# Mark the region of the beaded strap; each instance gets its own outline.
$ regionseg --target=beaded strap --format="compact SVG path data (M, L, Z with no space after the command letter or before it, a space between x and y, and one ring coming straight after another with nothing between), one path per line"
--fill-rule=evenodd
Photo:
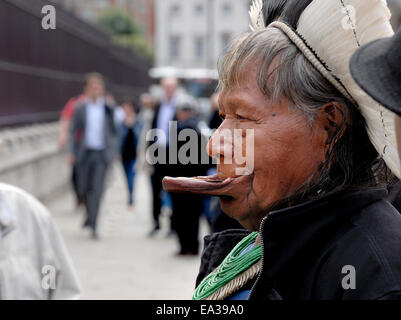
M279 29L284 32L303 54L322 75L340 92L350 101L357 105L354 98L350 94L346 89L339 79L334 76L328 69L324 64L311 49L307 44L305 40L296 32L292 28L286 24L282 22L278 21L274 21L267 27L274 27Z

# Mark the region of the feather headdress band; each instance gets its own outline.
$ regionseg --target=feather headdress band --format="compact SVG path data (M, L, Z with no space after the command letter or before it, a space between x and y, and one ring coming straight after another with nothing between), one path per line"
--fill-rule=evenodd
M254 0L250 8L250 27L253 32L269 27L277 28L284 32L316 69L336 88L349 100L355 103L366 121L368 135L373 145L391 170L397 177L401 179L401 170L396 141L394 125L394 114L380 105L367 95L355 82L350 73L349 62L353 54L360 46L380 38L389 37L394 33L389 22L390 14L385 0L309 0L301 1L265 0ZM299 10L300 16L295 19L291 12ZM274 2L278 3L276 8L270 9Z
M250 19L250 28L253 32L254 31L266 28L265 27L265 21L263 11L263 0L254 0L252 4L251 5L249 13Z

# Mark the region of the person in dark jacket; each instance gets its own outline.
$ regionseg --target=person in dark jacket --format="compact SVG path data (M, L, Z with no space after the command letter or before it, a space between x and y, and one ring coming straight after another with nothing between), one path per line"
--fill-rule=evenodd
M169 129L170 122L175 120L175 111L177 96L177 92L179 84L177 78L165 78L160 81L164 92L164 97L161 103L155 108L154 117L152 123L152 130L157 130L162 133L153 144L156 144L160 153L164 153L166 156L165 163L157 162L153 164L153 173L151 177L151 181L153 198L153 214L154 226L150 233L150 237L160 230L160 216L162 204L162 180L164 176L168 175L170 171L169 160Z
M263 1L255 0L251 8L252 31L236 39L223 59L219 69L220 85L219 111L224 120L209 142L209 154L219 160L217 175L208 177L180 178L165 177L163 184L167 191L219 196L223 211L241 223L247 230L228 230L206 238L194 299L300 300L380 300L401 299L401 216L386 199L388 178L392 175L401 176L394 133L394 114L380 107L352 81L348 63L358 47L376 38L392 34L386 2L371 0L350 0L346 2L359 13L357 21L344 18L348 10L337 0Z
M201 143L202 136L198 118L196 116L196 100L188 96L182 96L178 101L176 106L177 134L178 139L177 144L178 155L177 164L171 166L171 175L178 176L188 177L205 175L208 167L201 164L201 150L200 146L205 145ZM199 255L199 221L203 208L203 197L199 195L187 194L178 194L176 193L171 195L173 211L172 218L173 228L177 234L180 246L180 249L177 255ZM188 158L181 153L182 147L189 144L196 148L189 151ZM181 136L186 136L184 135L189 134L185 141L182 141ZM192 152L197 154L190 154Z

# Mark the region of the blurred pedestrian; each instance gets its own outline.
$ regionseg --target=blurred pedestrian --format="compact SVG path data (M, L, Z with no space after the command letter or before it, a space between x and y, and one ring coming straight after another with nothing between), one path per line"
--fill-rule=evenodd
M105 86L102 75L95 73L89 73L86 78L85 93L87 97L85 103L78 106L75 113L71 128L69 143L70 158L70 162L76 164L78 169L78 183L80 196L84 199L86 210L86 219L84 223L84 227L89 227L92 231L92 238L97 239L99 238L97 231L97 221L107 170L116 155L117 145L117 130L115 124L113 107L107 105L104 98ZM82 141L78 143L74 138L77 132L82 132L83 137Z
M153 173L151 177L153 200L153 211L154 227L150 234L152 237L160 228L160 223L159 219L162 202L161 196L162 188L162 180L164 176L169 175L169 159L167 150L169 146L169 122L175 120L176 96L178 85L178 80L175 78L164 78L161 82L164 92L164 97L162 102L158 107L157 105L152 123L152 129L158 129L165 134L158 137L157 143L159 148L159 151L166 154L167 163L165 164L157 163L153 165Z
M203 197L198 195L172 193L171 196L173 208L172 223L179 239L180 249L177 255L198 255L199 251L199 242L198 238L199 230L199 221L203 208ZM200 122L196 115L196 100L190 97L185 97L178 100L176 108L177 128L178 137L183 130L195 132L197 140L177 141L178 151L184 145L191 144L190 153L196 149L196 156L189 155L189 159L196 161L188 163L183 163L183 159L178 159L178 165L172 165L171 174L176 177L180 176L184 177L201 176L205 176L208 166L201 164L202 147L207 143L202 143L203 138L200 128Z
M137 154L138 138L140 131L140 124L137 120L135 107L133 102L129 100L125 100L121 105L122 109L124 112L124 119L119 127L120 135L120 151L121 159L123 167L127 182L128 190L128 197L129 195L128 205L131 206L133 205L133 194L135 174L135 166Z
M146 161L146 147L147 149L146 135L151 128L157 103L156 99L152 95L148 93L143 93L140 97L140 111L138 115L138 119L141 128L138 140L137 155L137 159L135 167L139 170L150 172L152 168L150 166Z
M24 191L13 186L0 183L0 300L19 300L78 299L81 294L81 287L76 273L61 236L48 211L40 202Z

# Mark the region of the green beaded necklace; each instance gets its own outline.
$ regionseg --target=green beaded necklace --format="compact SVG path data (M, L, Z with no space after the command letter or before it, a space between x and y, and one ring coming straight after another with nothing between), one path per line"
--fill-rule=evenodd
M217 269L216 271L208 275L200 284L195 291L192 298L194 300L202 300L206 298L222 287L243 272L249 268L261 258L262 254L262 249L260 243L244 254L240 256L241 252L254 243L258 235L258 232L253 232L237 244L235 247L223 261Z

